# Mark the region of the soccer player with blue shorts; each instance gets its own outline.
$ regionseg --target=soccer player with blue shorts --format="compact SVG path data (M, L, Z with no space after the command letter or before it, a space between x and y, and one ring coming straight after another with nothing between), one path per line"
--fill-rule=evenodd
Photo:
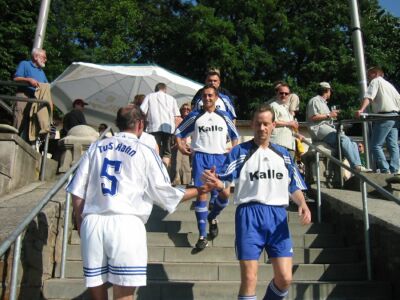
M172 188L168 173L160 157L153 149L141 142L138 138L144 130L145 116L137 106L127 106L118 111L116 123L121 132L112 137L103 139L92 144L86 153L75 175L67 187L67 191L72 194L74 211L81 239L81 248L85 283L88 288L92 299L107 299L107 289L106 282L112 283L114 299L131 300L136 287L146 285L147 263L147 248L145 224L148 219L154 203L172 213L180 201L186 200L198 196L197 188L183 190Z
M230 183L235 182L234 202L238 205L235 216L236 238L235 242L237 257L240 262L241 276L241 284L238 297L239 300L255 300L258 266L258 262L261 252L265 249L273 266L274 277L268 285L264 300L272 300L283 299L288 294L288 290L292 280L292 264L293 248L287 221L286 207L289 203L289 196L297 204L301 224L309 224L311 220L311 214L301 190L306 188L297 168L286 149L280 146L269 142L272 131L275 126L274 113L270 106L262 106L253 114L252 127L254 131L254 139L234 147L229 154L224 164L222 172L215 174L215 168L204 172L202 179L221 191L219 196L228 198L230 190Z
M225 159L227 150L227 137L229 137L234 147L237 144L239 135L234 125L226 112L216 109L215 104L218 98L218 93L216 88L212 85L208 85L203 88L202 100L204 109L190 112L178 127L175 134L178 148L183 154L190 155L193 150L192 163L192 173L195 187L202 186L201 176L204 170L208 170L215 165L218 171ZM206 225L208 220L210 228L209 238L214 239L218 234L218 227L216 218L222 210L228 203L228 198L222 199L218 198L209 215L207 207L207 193L199 193L195 206L195 212L197 220L199 232L199 239L196 244L196 249L201 250L208 246L206 230ZM186 143L181 140L191 135L191 149L187 149Z

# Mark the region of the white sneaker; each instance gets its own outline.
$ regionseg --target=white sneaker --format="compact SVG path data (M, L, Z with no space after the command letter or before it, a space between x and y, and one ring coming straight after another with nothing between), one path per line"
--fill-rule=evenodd
M372 172L372 169L367 168L361 165L357 166L355 166L355 171L360 172Z

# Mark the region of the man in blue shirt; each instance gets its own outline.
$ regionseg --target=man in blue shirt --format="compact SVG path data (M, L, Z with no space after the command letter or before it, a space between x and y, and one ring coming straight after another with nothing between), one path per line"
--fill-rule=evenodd
M40 83L49 83L43 69L47 60L46 52L44 49L34 48L31 54L33 60L25 61L21 61L18 66L14 75L14 81L19 82L26 83L30 85L27 87L22 87L18 89L16 96L21 97L30 98L34 98L35 91L39 84ZM22 133L25 123L24 116L27 112L27 102L18 101L14 106L14 120L13 125Z

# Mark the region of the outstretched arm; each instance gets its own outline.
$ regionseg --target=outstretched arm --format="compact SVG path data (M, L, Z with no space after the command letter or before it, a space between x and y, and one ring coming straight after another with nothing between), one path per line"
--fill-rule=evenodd
M301 225L306 225L310 223L311 221L311 213L307 205L302 191L300 190L296 190L295 192L291 194L291 198L298 206L298 211Z
M204 182L206 187L208 187L212 189L216 189L223 198L228 198L230 194L230 184L226 185L225 186L224 182L219 179L215 172L215 165L211 170L205 170L202 176L203 183Z
M85 200L79 197L72 194L72 201L73 207L75 214L75 219L79 235L80 235L80 231L82 220L82 214L85 202Z

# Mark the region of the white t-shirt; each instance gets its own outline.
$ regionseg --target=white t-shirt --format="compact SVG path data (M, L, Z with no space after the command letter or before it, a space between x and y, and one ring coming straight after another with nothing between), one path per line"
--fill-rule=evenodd
M147 115L148 126L147 127L147 132L164 132L168 133L173 134L175 130L175 117L180 116L180 112L175 98L169 95L162 91L157 91L159 92L152 93L146 96L143 102L140 107L143 112Z
M368 98L372 100L371 104L373 113L394 112L398 112L400 109L400 95L394 87L394 86L380 76L371 80L364 98Z
M154 150L140 142L134 134L123 132L117 134L113 137L104 139L95 143L90 146L73 178L67 187L67 191L85 200L83 216L90 214L130 214L138 217L146 224L154 203L171 212L173 212L185 193L171 186L168 173L159 156Z
M156 140L154 136L143 131L139 139L142 143L148 146L157 152L158 152L158 146Z
M271 137L271 142L275 143L284 147L291 150L295 150L295 139L293 136L293 132L290 126L276 126L273 131ZM293 117L289 111L287 105L276 101L270 104L270 105L274 111L275 115L275 121L283 121L288 122L293 121Z

